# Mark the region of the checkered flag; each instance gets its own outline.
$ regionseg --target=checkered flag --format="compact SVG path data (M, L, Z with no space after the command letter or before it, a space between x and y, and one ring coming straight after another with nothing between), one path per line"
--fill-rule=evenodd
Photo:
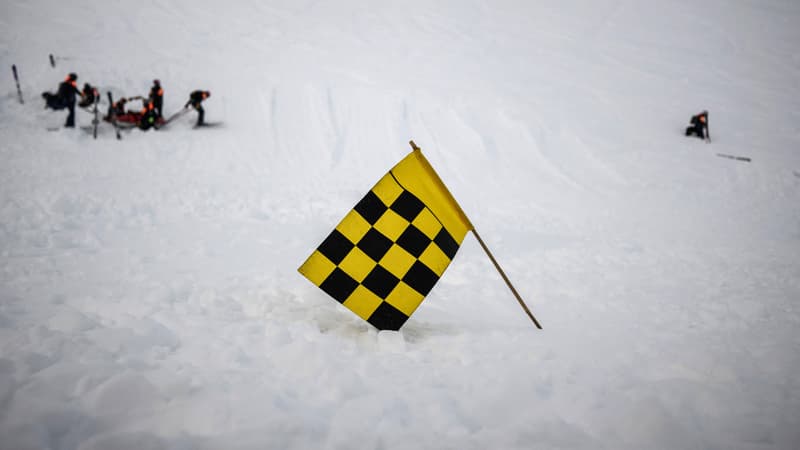
M364 196L299 268L299 272L333 298L379 330L399 330L421 303L442 275L456 254L467 232L471 231L525 312L537 328L541 327L511 283L481 238L437 174L412 140L413 151L396 165Z
M418 307L442 275L455 255L466 234L473 227L419 149L415 149L387 173L342 220L299 269L303 275L340 303L380 330L398 330Z

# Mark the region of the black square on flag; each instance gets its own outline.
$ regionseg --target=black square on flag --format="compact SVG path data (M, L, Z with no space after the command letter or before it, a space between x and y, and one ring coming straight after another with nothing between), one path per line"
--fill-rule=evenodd
M361 284L382 299L385 299L397 285L400 280L378 264L364 279Z
M372 225L381 217L388 208L380 199L378 196L371 191L369 191L359 203L353 209L362 216L366 221Z
M319 252L335 264L339 264L353 248L354 244L341 233L337 230L334 229L318 248Z
M459 248L459 244L452 237L447 231L446 229L442 228L434 239L434 241L445 254L452 260L455 256Z
M397 331L407 321L408 317L403 313L388 303L384 301L373 313L368 320L368 322L380 330L390 330Z
M372 227L358 243L356 246L376 262L380 261L392 245L392 241Z
M425 206L418 198L409 192L404 190L396 200L392 204L390 208L403 218L404 218L411 223Z
M319 286L324 291L339 302L342 303L351 295L358 285L358 282L348 275L348 274L337 267Z
M424 296L428 294L438 280L439 278L435 273L421 262L417 261L412 266L403 278L402 281Z
M405 250L417 258L421 255L431 242L431 239L426 236L425 234L412 224L407 227L406 229L397 240L397 244Z

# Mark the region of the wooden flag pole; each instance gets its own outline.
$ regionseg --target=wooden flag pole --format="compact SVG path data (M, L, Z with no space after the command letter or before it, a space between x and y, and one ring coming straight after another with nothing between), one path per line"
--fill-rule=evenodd
M492 254L476 230L473 227L472 231L481 246L486 253L497 270L525 312L538 329L543 329L537 320L532 314L529 309L504 272L497 262Z

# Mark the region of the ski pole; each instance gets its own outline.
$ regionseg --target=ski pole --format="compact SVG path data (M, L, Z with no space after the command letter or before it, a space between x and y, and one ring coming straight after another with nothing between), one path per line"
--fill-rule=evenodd
M20 86L18 76L16 65L12 65L12 70L15 81L18 94L18 96L20 104L24 104L24 103Z
M55 68L56 66L56 60L62 60L69 61L75 59L74 57L54 56L53 54L49 54L49 60L51 67Z
M114 105L112 93L108 90L107 95L109 102L109 119L113 126L115 131L117 140L121 140L121 136L118 125L116 121L116 115L114 111Z
M99 101L95 101L93 111L93 122L92 120L93 127L93 138L97 140L97 132L99 123L98 106Z

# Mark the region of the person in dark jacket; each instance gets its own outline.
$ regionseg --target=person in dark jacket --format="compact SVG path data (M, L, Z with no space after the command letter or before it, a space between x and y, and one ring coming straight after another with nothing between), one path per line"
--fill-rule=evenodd
M67 119L65 123L65 127L74 128L75 108L76 95L82 97L83 95L77 87L77 75L74 73L70 73L64 81L59 86L57 95L61 98L63 103L68 110L69 111Z
M163 116L162 105L163 107L163 90L158 79L153 80L153 85L150 90L149 97L150 101L152 101L157 118L162 118Z
M690 121L690 126L686 128L685 135L688 136L695 136L701 139L706 139L710 141L710 135L708 127L708 111L705 110L694 116L693 115Z
M126 110L125 108L128 100L124 97L121 97L110 106L109 111L109 116L113 115L118 116L126 114Z
M46 102L46 108L50 108L56 110L67 108L69 113L64 127L74 127L74 116L76 95L83 97L83 95L77 87L77 74L71 72L62 83L60 83L57 93L53 94L45 91L42 95Z
M99 101L99 93L97 89L89 84L90 83L85 83L82 92L82 99L79 103L80 107L84 108L88 107L92 105L97 101Z
M198 117L197 126L203 126L205 122L204 121L204 110L202 106L202 102L210 96L210 91L194 90L190 95L189 101L185 104L184 108L191 106L198 111Z

